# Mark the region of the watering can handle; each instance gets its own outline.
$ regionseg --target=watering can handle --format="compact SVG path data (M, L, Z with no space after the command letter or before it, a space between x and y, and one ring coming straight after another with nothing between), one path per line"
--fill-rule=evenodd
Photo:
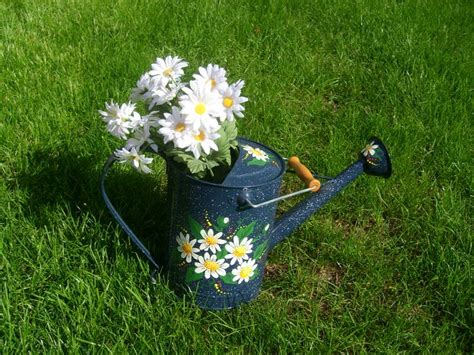
M103 169L100 182L100 188L103 199L108 209L113 217L119 224L135 246L140 250L156 269L156 270L160 270L159 266L149 251L138 238L131 229L125 222L115 208L109 198L106 192L105 187L105 180L107 176L108 172L116 159L113 153L108 159Z
M307 188L312 188L312 192L316 192L320 189L321 185L320 181L316 179L307 167L301 163L298 157L293 156L288 159L288 164L296 173L301 180L306 184Z

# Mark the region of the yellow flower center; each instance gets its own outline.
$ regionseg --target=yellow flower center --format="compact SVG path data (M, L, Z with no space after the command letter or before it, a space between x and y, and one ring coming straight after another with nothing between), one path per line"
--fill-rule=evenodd
M235 248L233 252L233 255L239 258L244 257L242 256L246 255L246 248L243 246L239 246Z
M233 99L230 97L225 97L223 101L223 103L224 107L229 108L231 108L233 105Z
M204 263L204 267L209 270L214 272L218 270L219 268L219 264L215 261L210 260L206 260Z
M175 128L176 133L177 132L181 132L185 130L184 129L186 128L186 125L183 123L178 123Z
M170 77L173 70L171 69L173 68L168 68L163 71L163 75L167 77Z
M250 266L244 266L246 267L242 267L239 274L242 279L248 278L252 272L252 267Z
M217 243L217 238L213 236L209 235L206 238L206 243L209 245L216 245Z
M259 156L263 156L262 152L259 151L255 149L252 149L252 151L253 155L261 157Z
M210 79L209 82L211 86L211 89L214 89L215 88L217 84L215 80L214 79Z
M192 254L192 247L190 243L187 243L183 244L182 248L184 253L188 254Z
M201 142L205 140L206 136L204 132L202 131L200 131L200 134L194 136L194 139L199 142ZM214 241L216 239L212 237L211 237L207 237L209 238L213 238ZM207 238L206 239L207 241Z
M196 103L195 109L195 113L199 115L203 115L206 111L206 106L202 103L198 103L197 105Z

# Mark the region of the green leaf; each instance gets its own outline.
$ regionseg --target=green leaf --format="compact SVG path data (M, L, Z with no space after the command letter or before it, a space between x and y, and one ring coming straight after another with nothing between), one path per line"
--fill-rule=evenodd
M247 164L249 166L264 166L266 165L266 161L255 159L250 160Z
M188 268L186 272L185 282L188 283L195 281L201 280L204 274L205 273L196 273L195 271L195 267L193 266Z
M236 125L236 121L227 121L226 119L222 125L227 137L227 141L235 141L237 137L238 133L237 127Z
M221 245L221 250L218 252L217 252L216 256L217 260L221 259L225 259L224 258L227 254L227 250L226 250L224 245Z
M254 229L256 223L255 221L240 229L236 232L236 234L240 240L251 235Z
M215 226L215 227L218 232L222 232L226 226L226 224L224 222L224 217L220 216L217 219Z
M226 284L237 284L237 281L233 281L233 279L234 275L230 272L227 272L226 275L222 276L220 279Z
M205 162L198 159L194 159L186 162L188 168L191 174L195 175L201 172L205 172L207 166Z
M268 242L263 242L265 243L260 244L255 250L253 254L253 258L256 260L260 259L263 255L267 248Z
M203 229L201 225L194 219L190 216L188 216L188 220L189 226L191 233L195 238L199 238L200 239L202 237L200 233Z

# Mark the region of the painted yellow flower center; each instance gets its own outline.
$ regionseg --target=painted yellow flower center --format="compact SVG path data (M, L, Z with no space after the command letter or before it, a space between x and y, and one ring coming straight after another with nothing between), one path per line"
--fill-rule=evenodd
M219 264L215 261L210 260L206 260L204 263L204 267L209 270L214 272L218 270L219 268Z
M215 80L214 79L210 79L209 82L211 86L211 89L214 89L215 88L217 84Z
M199 142L201 142L205 140L206 136L204 132L202 131L200 131L200 134L194 136L194 139Z
M372 150L372 144L371 146L370 144L366 146L365 149L367 152L371 152L369 151Z
M183 244L182 248L184 253L189 254L193 253L192 252L192 247L190 243L186 243L184 244Z
M184 123L178 123L175 128L176 133L177 132L181 132L184 131L184 130L186 127Z
M239 258L244 257L242 256L246 255L246 248L243 246L238 246L234 249L233 254L233 255Z
M167 77L170 77L173 70L171 69L173 68L168 68L163 71L163 75Z
M203 115L206 111L206 106L202 103L198 103L197 105L196 103L195 109L195 113L199 115Z
M252 151L253 155L261 157L262 155L263 157L263 153L255 149L252 149Z
M206 243L209 245L216 245L218 242L217 238L214 236L207 236L205 239Z
M250 266L244 266L246 267L242 267L239 274L242 279L248 278L252 272L252 267Z
M224 107L229 108L231 108L233 105L233 99L230 97L225 97L223 101L223 103Z

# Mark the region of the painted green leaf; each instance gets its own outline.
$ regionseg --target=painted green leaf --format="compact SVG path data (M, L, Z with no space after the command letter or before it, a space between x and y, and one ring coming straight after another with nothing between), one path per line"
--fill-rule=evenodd
M227 253L227 250L225 249L225 245L221 245L221 250L218 252L217 252L216 256L217 260L222 259L224 258Z
M188 221L190 230L192 235L196 238L197 238L201 239L201 235L200 233L203 228L202 227L197 221L190 216L188 216Z
M253 257L256 260L260 259L266 250L267 248L267 242L265 242L257 246L257 247L254 252Z
M238 282L236 281L234 282L233 280L234 276L231 272L227 272L226 275L221 277L220 279L226 284L235 284Z
M222 232L226 226L226 224L224 222L224 217L220 216L217 219L215 226L215 227L218 232Z
M253 158L255 159L250 160L247 164L249 166L264 166L266 165L266 161L260 160Z
M244 227L239 229L236 233L237 237L241 240L246 237L247 237L252 234L256 223L255 221Z
M201 280L204 274L205 273L197 273L195 272L195 268L193 265L192 267L188 267L185 279L186 283L189 283L195 281Z

